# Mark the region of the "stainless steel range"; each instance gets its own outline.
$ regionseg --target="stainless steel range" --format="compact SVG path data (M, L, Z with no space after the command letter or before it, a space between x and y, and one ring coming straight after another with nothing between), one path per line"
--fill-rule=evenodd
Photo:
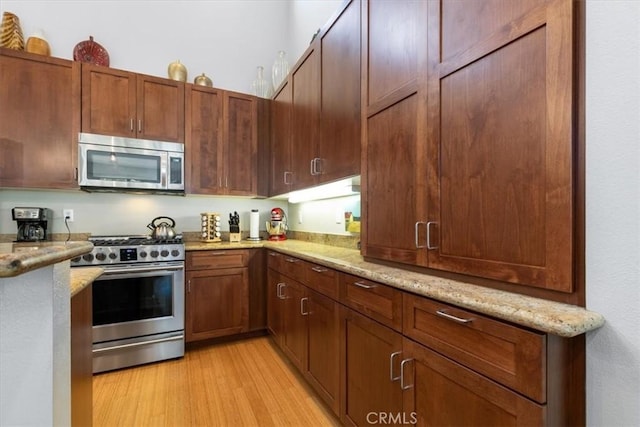
M168 359L182 357L184 353L184 268L185 250L181 237L169 240L155 240L147 236L97 236L89 239L94 245L93 251L71 261L71 267L92 266L104 267L105 271L93 284L93 373L100 372Z

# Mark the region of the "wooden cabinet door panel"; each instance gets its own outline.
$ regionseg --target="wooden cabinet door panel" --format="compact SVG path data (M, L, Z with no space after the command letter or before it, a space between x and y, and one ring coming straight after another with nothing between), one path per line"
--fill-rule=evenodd
M83 63L82 68L82 132L127 137L137 137L137 114L136 107L137 103L136 74L129 72Z
M234 195L257 195L257 181L258 177L257 158L257 142L257 103L254 97L246 95L225 91L224 127L227 141L224 147L224 157L226 161L224 184L227 194Z
M429 181L430 209L429 220L434 222L432 246L437 248L429 252L429 266L442 269L565 292L573 291L572 257L573 239L572 148L573 144L572 83L573 7L571 1L555 1L511 21L517 31L507 32L498 24L516 14L508 3L486 3L480 23L484 35L482 40L469 39L443 42L450 36L442 30L460 31L449 23L462 13L460 3L446 1L440 11L436 2L431 3L429 34L431 46L438 46L439 34L445 47L452 43L451 52L464 48L464 53L445 60L439 48L429 50L429 105L428 122L436 125L430 127L429 146L440 155L431 159L433 173Z
M143 75L137 75L137 137L152 140L162 140L184 143L185 122L184 83L177 81Z
M287 81L276 95L273 100L271 107L272 117L272 134L270 156L270 166L269 195L272 196L283 194L289 192L292 178L290 145L291 143L291 123L292 101L292 84Z
M78 188L75 174L77 162L77 133L79 129L79 118L78 114L79 102L80 69L78 63L0 48L0 143L0 187L50 188Z
M198 339L204 339L244 332L248 329L248 268L231 268L225 269L191 271L187 272L187 296L188 306L186 328L186 341L192 341Z
M223 128L222 124L223 94L220 90L193 85L188 85L186 93L186 126L185 153L189 161L185 173L189 194L217 194L221 192L223 169Z
M282 347L283 331L284 301L281 297L282 293L281 287L285 285L283 280L279 273L275 270L268 268L267 275L267 326L277 343Z
M342 413L342 422L348 425L366 426L370 424L367 415L371 413L401 413L403 406L403 397L398 381L391 378L399 373L399 355L391 356L395 353L402 351L402 336L398 333L350 310L345 308L344 318L345 338L345 358L343 370L345 377L345 384L344 405Z
M544 425L546 418L546 406L537 404L502 386L428 349L405 338L403 345L403 358L412 362L406 364L403 381L408 389L404 391L404 414L417 420L416 426L536 426Z
M316 181L316 176L311 174L311 161L315 158L318 144L318 130L320 115L321 92L320 87L320 48L316 47L309 50L298 68L292 72L291 78L293 94L291 131L292 129L291 148L291 163L293 171L292 182L292 189L298 189L312 186Z
M419 189L416 185L418 132L417 121L418 95L413 95L367 119L366 170L365 178L366 193L362 195L365 218L363 223L365 234L363 241L363 255L400 262L414 264L418 263L420 252L416 246L415 223L420 220L417 203Z
M321 85L321 138L318 149L318 156L322 159L320 181L326 182L360 173L361 120L360 116L361 90L360 47L360 0L352 0L322 38Z
M283 325L283 349L293 364L303 373L307 370L307 344L308 340L307 321L307 314L303 314L308 311L308 300L306 297L305 287L292 279L287 277L283 280L285 284L282 288L281 293L284 299Z
M307 290L308 302L306 309L308 310L308 365L305 376L321 397L339 417L340 411L340 326L340 305L336 302L313 291Z

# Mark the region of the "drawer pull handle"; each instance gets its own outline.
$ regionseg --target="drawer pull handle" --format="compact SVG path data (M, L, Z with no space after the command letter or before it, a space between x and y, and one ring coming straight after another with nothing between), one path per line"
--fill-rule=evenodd
M368 289L372 289L376 287L376 285L369 285L365 283L361 282L354 282L353 285L354 285L361 288Z
M278 255L278 254L274 252L269 252L269 255L273 257L279 256Z
M312 267L311 269L316 272L320 273L327 272L328 270L328 269L320 267Z
M437 315L456 322L464 324L472 322L473 318L466 318L468 319L458 317L447 313L445 310L437 310L436 313Z
M405 364L409 362L411 362L415 359L403 359L400 365L401 369L400 370L400 384L401 390L406 390L410 389L415 385L413 384L405 385L404 378L404 372Z
M291 263L295 263L299 261L298 259L290 258L285 258L285 261Z
M278 299L286 299L283 290L286 285L284 282L281 282L277 284L276 294Z
M305 302L309 301L308 300L308 297L305 297L300 299L300 311L302 316L304 316L309 315L309 311L305 309Z
M393 382L398 380L402 377L398 376L394 376L394 361L395 357L403 353L401 352L403 351L396 351L398 352L391 353L390 356L390 381Z

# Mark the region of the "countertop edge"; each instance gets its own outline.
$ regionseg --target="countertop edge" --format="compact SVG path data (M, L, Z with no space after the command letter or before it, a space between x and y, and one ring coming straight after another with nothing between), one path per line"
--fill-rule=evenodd
M358 250L335 247L314 243L288 240L283 242L272 242L268 241L225 244L209 244L197 242L186 242L186 250L225 250L262 247L293 256L347 273L382 283L414 294L431 298L536 330L567 338L571 338L602 327L606 321L602 315L578 306L528 296L415 272L364 261Z
M77 294L90 284L104 272L104 268L100 267L75 267L70 270L70 282L71 298Z
M27 244L14 244L21 250L10 252L4 252L0 251L0 277L4 278L15 277L30 271L71 259L89 252L93 249L93 244L87 241L74 241L72 242L51 242Z

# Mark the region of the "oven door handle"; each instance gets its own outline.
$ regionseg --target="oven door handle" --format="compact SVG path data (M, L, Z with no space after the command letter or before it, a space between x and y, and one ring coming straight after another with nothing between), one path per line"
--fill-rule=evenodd
M171 266L163 265L161 266L144 267L126 268L105 268L103 275L100 277L106 277L106 276L127 274L128 275L140 275L140 273L172 272L184 270L184 265L176 266Z
M146 341L138 342L110 347L101 348L92 350L93 353L98 353L128 348L137 347L165 342L182 340L184 337L184 335L175 336Z

